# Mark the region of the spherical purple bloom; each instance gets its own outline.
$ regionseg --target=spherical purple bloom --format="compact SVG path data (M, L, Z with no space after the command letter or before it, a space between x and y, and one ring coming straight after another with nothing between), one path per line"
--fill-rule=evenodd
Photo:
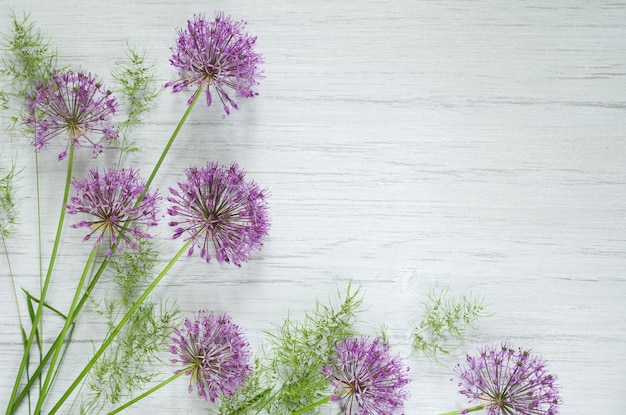
M364 337L359 338L350 338L340 343L335 345L335 352L328 365L323 367L322 372L330 381L333 387L332 401L341 401L341 408L343 413L349 415L371 415L400 413L409 394L402 389L409 382L408 369L398 357L390 355L389 346L380 338L371 339Z
M167 200L173 204L167 209L170 216L179 216L180 220L170 222L170 226L177 226L174 232L173 239L179 238L183 233L188 234L187 240L194 240L187 255L192 256L195 246L200 247L200 256L209 262L211 258L210 250L214 250L214 255L220 263L232 263L238 266L249 258L251 252L262 247L261 239L268 234L269 222L266 199L268 190L258 188L257 183L244 181L245 172L234 163L229 167L221 166L216 163L210 163L204 168L192 167L186 171L187 181L178 183L180 190L170 189L171 196Z
M506 342L499 346L490 346L482 348L478 357L466 356L466 366L457 365L456 371L460 380L459 385L461 393L469 398L471 402L476 402L483 406L489 415L504 415L511 414L534 415L553 415L558 413L558 406L560 402L555 377L547 372L546 364L541 357L533 356L529 351L519 348L515 350Z
M171 64L178 69L181 76L179 80L166 83L166 87L172 86L172 92L179 92L189 85L206 88L206 102L209 107L212 102L211 88L213 88L222 103L225 113L230 114L229 105L237 110L237 105L226 92L226 87L247 98L259 95L251 89L258 84L258 79L262 76L259 66L262 62L262 57L254 51L256 39L244 32L246 22L235 22L229 17L218 11L214 21L207 21L204 15L195 15L192 21L188 21L187 29L179 29L177 42L172 48ZM189 99L188 104L192 102L195 94Z
M33 93L26 98L27 109L25 122L34 132L33 144L39 152L49 141L63 133L68 140L65 150L59 154L59 160L65 159L69 146L79 147L84 144L92 146L95 156L103 151L102 140L110 141L117 138L118 133L110 122L118 108L118 103L109 90L105 89L100 81L93 75L80 70L76 71L52 72L50 79L39 84Z
M96 232L98 236L97 243L103 243L106 234L109 239L110 245L117 244L120 237L133 249L137 248L136 238L150 238L151 236L142 229L157 225L158 204L161 198L156 192L152 193L147 192L137 205L138 198L145 190L145 183L140 177L138 171L131 169L120 169L113 167L101 174L97 169L92 169L88 177L80 180L72 180L77 195L71 197L70 202L66 207L68 214L85 213L93 217L88 220L83 220L71 226L75 228L86 227L91 231L82 239L87 242ZM122 250L121 243L117 249ZM109 249L109 256L113 253Z
M250 373L248 344L239 327L233 323L228 315L224 314L216 316L205 311L200 311L192 319L186 318L182 326L173 329L175 336L171 338L174 344L170 346L170 352L177 357L172 359L172 363L182 362L186 367L175 372L178 373L183 369L190 378L189 392L193 392L193 385L197 386L199 398L210 399L213 403L220 395L229 396L234 394Z

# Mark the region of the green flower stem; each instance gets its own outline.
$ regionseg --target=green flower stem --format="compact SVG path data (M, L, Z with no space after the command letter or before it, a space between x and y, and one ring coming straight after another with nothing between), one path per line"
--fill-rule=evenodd
M141 305L146 299L184 252L188 250L193 240L189 240L185 244L174 256L159 274L136 301L105 340L85 367L54 406L47 415L53 415L59 410L62 405L81 382L82 380L89 372L98 359L105 351L133 314ZM35 412L35 415L40 415L40 412Z
M145 189L139 197L137 203L138 204L140 203L156 175L170 148L196 103L201 95L203 90L203 86L200 86L195 93L194 97L192 101L189 105L171 136L153 170L145 185Z
M13 410L11 414L14 413L17 408L28 392L39 375L52 357L54 351L63 344L63 340L60 333L50 349L42 359L39 365L34 371L32 376L13 402ZM108 262L108 258L105 258L86 289L80 301L77 305L74 313L71 319L73 324L74 323L80 311L89 298L98 281L98 280L106 268ZM115 250L115 244L111 249ZM6 415L10 415L8 411Z
M471 407L466 409L457 410L440 414L441 415L459 415L459 414L471 412L480 410L484 409L482 405L478 405L478 406Z
M35 409L35 413L39 413L51 386L52 380L58 368L56 367L58 359L61 353L63 342L69 328L73 323L76 312L77 305L81 296L82 289L89 274L89 270L98 251L99 244L96 244L92 250L85 265L82 275L76 288L74 297L65 321L65 323L59 335L60 341L56 341L54 345L55 352L53 356L44 382L42 386L38 401Z
M39 156L39 152L35 150L35 169L37 213L37 228L38 250L39 282L39 293L43 291L44 274L43 257L42 221L41 216L42 209L41 208L41 198L40 175ZM37 349L39 353L39 365L42 366L43 351L43 347L39 336L36 336L35 340L37 341L38 345ZM38 329L40 333L43 333L43 320L41 318ZM30 381L29 368L28 366L26 369L26 379ZM41 382L39 382L39 393L41 393ZM40 374L36 374L36 378L39 379ZM29 402L29 410L30 408L30 400Z
M36 183L37 205L37 223L38 245L39 261L40 287L40 292L42 291L43 283L43 259L42 237L41 222L42 224L41 215L40 181L39 158L39 153L35 151L35 173Z
M43 258L42 235L41 205L40 179L39 156L39 152L35 152L35 171L36 183L37 205L37 224L38 246L39 284L40 293L43 291ZM38 348L39 352L39 360L41 365L42 359L43 349L40 344ZM40 323L39 331L43 333L43 320Z
M292 415L297 415L302 414L316 407L326 403L330 401L331 397L329 396L328 396L301 409L297 411L292 413Z
M169 378L161 382L152 388L123 405L112 411L107 414L109 415L113 415L118 413L149 395L170 383L176 379L180 377L186 373L184 369Z
M25 346L25 350L16 376L15 383L9 401L7 410L7 414L11 414L15 411L13 408L13 403L18 391L21 380L27 365L31 347L39 324L42 317L46 294L49 287L62 233L69 191L72 174L73 161L74 157L74 146L70 145L68 164L65 187L63 197L62 205L53 247L48 268L41 292L36 313L32 323L31 330Z

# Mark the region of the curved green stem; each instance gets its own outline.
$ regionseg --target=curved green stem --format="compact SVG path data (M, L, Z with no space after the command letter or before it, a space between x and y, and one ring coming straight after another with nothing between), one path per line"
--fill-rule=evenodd
M87 279L91 265L97 253L99 245L95 245L89 256L78 284L64 325L59 335L60 341L56 341L54 345L54 353L44 382L42 386L38 401L35 410L35 414L40 413L41 408L50 389L53 377L57 370L56 365L62 350L62 346L68 330L73 323L74 318L84 284Z
M69 191L71 181L74 153L74 146L70 144L69 148L68 165L63 199L53 247L48 268L41 292L36 313L32 323L31 331L26 342L25 349L16 377L14 386L9 401L7 410L7 414L11 414L15 411L13 407L13 402L17 394L21 380L27 365L31 347L40 322L42 317L45 299L50 283L62 233Z
M297 411L292 413L292 415L297 415L302 414L314 408L330 401L331 397L329 396L328 396L301 409Z
M113 415L118 413L149 395L153 393L163 387L185 374L183 369L169 378L161 382L152 388L123 405L108 413L108 415Z
M184 252L187 251L192 242L190 239L176 254L147 288L123 317L105 340L85 367L54 406L47 415L51 415L55 414L89 372L101 355L102 355L134 313L146 299Z
M155 177L170 148L196 103L201 95L203 90L201 85L196 92L192 101L189 105L171 136L153 170L146 183L145 188L143 192L138 199L137 204L142 200L144 196Z
M37 206L37 223L38 245L38 254L39 276L39 285L40 293L43 289L43 257L42 236L42 232L41 228L42 224L41 215L40 179L39 158L39 153L35 151L35 168L36 184ZM42 349L43 348L39 347L39 358L41 364L42 354ZM43 322L41 322L39 328L40 332L43 332Z
M484 409L482 405L478 405L476 406L464 409L452 411L441 414L439 415L456 415L463 414L467 413Z

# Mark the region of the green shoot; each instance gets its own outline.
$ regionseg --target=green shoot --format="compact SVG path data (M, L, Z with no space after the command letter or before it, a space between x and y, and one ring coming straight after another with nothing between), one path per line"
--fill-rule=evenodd
M160 94L163 91L155 85L155 66L146 62L146 52L139 52L131 46L126 47L127 62L117 64L112 73L114 79L118 82L119 86L120 100L125 105L127 114L127 119L118 125L120 137L119 147L122 153L139 151L140 149L129 137L129 133L132 128L141 124L150 111L153 103Z
M9 237L14 232L18 219L18 212L16 204L15 190L14 186L19 174L14 163L7 169L0 165L0 237L4 239Z
M0 34L0 47L5 53L1 60L0 75L9 79L10 90L0 92L0 108L7 109L19 109L17 113L10 115L10 126L14 127L19 124L23 103L26 97L33 89L36 84L48 78L50 73L57 65L57 52L46 35L30 21L30 15L25 13L20 18L11 10L10 15L12 26L9 33ZM12 105L12 98L16 99L16 105Z
M447 298L447 288L437 292L429 293L427 301L423 303L423 314L419 323L414 328L411 339L414 352L423 352L429 359L437 361L440 354L451 355L458 346L463 342L467 327L474 328L473 324L480 318L488 315L484 299L473 295Z

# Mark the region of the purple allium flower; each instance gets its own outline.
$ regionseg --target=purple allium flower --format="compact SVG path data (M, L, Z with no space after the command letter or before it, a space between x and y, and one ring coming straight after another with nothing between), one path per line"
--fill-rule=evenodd
M322 372L331 383L333 387L333 395L330 400L337 401L341 400L341 408L343 413L349 415L362 415L393 414L401 411L408 396L403 388L409 381L407 373L408 369L397 356L392 356L389 351L389 346L380 337L373 339L362 337L348 339L335 345L335 352L328 365L323 367Z
M118 103L110 91L105 89L100 81L94 75L80 71L53 72L50 79L38 85L33 93L26 98L27 114L24 122L31 127L34 132L33 144L39 152L50 140L59 135L65 134L68 140L65 150L59 154L59 160L65 159L69 146L79 147L84 144L92 145L95 156L103 151L101 143L102 139L109 141L117 138L118 134L110 121L117 111Z
M167 209L170 216L180 216L181 220L169 222L171 226L178 226L174 232L173 239L179 238L184 232L189 236L185 239L194 241L187 255L192 256L195 246L200 247L200 256L209 262L211 257L209 251L212 244L218 262L223 263L231 262L238 266L249 258L252 251L262 247L261 239L268 234L269 222L266 199L268 190L258 188L257 183L244 181L245 172L234 163L230 167L220 166L216 163L210 163L204 168L192 167L186 171L187 181L178 183L180 191L170 188L169 202L174 203Z
M257 39L244 32L246 22L235 22L229 17L218 11L214 21L207 21L204 15L195 15L192 21L188 21L187 29L179 29L177 42L172 48L171 64L178 69L182 78L176 81L166 83L166 87L172 86L172 92L180 92L186 87L192 85L201 86L206 89L206 102L209 107L212 102L211 88L213 88L222 103L225 113L230 114L229 105L237 110L237 105L228 95L225 88L229 88L244 97L248 98L259 95L251 89L258 84L258 80L261 76L261 72L258 66L262 63L262 57L253 50ZM189 99L188 104L192 102L195 94Z
M189 390L191 394L195 383L200 398L209 399L213 402L221 395L232 396L250 374L248 344L239 327L233 323L228 315L224 314L217 317L205 311L199 311L193 320L186 318L181 328L173 328L175 335L171 340L175 343L170 346L170 352L177 357L172 359L172 363L181 362L187 366L183 369L186 374L191 376Z
M469 398L471 402L477 402L482 405L489 415L521 414L526 415L553 415L558 413L558 406L560 402L555 377L547 372L546 365L542 358L531 355L529 351L521 349L515 350L506 342L499 346L493 346L481 348L479 357L466 356L466 366L457 365L456 371L460 379L459 385L461 393Z
M136 206L139 197L145 189L145 182L141 180L138 171L131 169L118 169L113 167L101 174L97 169L92 169L88 177L81 180L73 180L72 183L76 191L76 195L71 197L71 201L66 207L68 214L85 213L94 217L89 220L84 220L72 225L73 228L88 227L91 231L82 239L87 242L95 233L99 233L97 243L101 243L108 234L110 245L117 243L120 236L133 250L137 248L136 238L148 238L152 237L141 229L145 227L152 227L157 225L158 204L161 198L157 193L146 192L140 203ZM122 247L118 245L120 252ZM110 249L108 255L112 254Z

